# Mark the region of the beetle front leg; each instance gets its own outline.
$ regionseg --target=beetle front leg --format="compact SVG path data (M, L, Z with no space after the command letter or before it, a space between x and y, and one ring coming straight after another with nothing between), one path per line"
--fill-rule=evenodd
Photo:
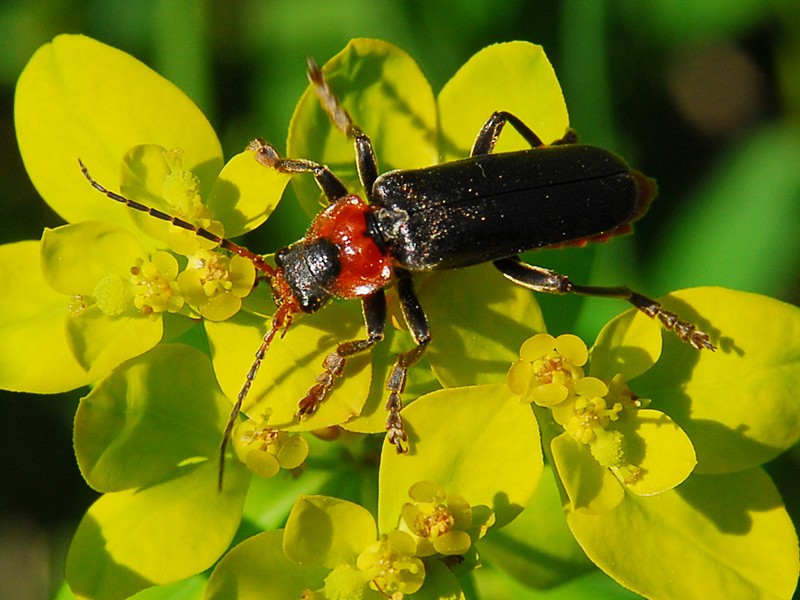
M386 409L389 413L386 424L387 438L396 448L398 453L405 453L408 449L408 438L403 426L402 418L400 414L402 407L401 393L404 391L408 369L416 363L423 355L430 341L431 337L428 321L416 295L410 273L399 268L394 270L398 278L398 293L404 318L417 345L399 356L388 377L385 388L390 392L386 405Z
M515 283L535 291L556 294L570 293L588 296L615 298L625 300L650 317L658 319L666 329L673 331L680 339L699 349L715 350L715 346L710 342L709 335L696 329L694 324L679 319L678 315L661 307L660 303L631 290L626 286L613 287L585 286L574 284L568 277L549 270L524 263L518 256L494 261L494 265L509 279Z
M327 356L323 363L324 371L317 379L317 383L309 389L307 393L299 403L296 415L298 419L303 419L313 415L328 396L336 380L342 373L348 358L368 350L383 339L386 319L386 301L383 289L363 298L362 304L367 332L367 339L347 341L339 344L335 350Z
M259 163L265 166L287 174L310 173L314 176L318 185L330 203L334 203L339 200L348 196L348 190L341 181L333 173L328 167L306 159L294 159L282 158L271 144L260 138L256 138L248 144L247 150L254 152Z
M307 74L313 89L319 100L322 107L336 128L354 142L357 169L361 183L369 197L374 183L378 176L378 164L370 138L355 124L330 87L321 70L309 57ZM256 153L257 160L263 165L288 174L309 173L313 174L319 186L330 203L334 203L338 200L347 196L348 192L344 185L327 166L305 159L282 158L274 147L263 139L257 138L248 144L247 149Z

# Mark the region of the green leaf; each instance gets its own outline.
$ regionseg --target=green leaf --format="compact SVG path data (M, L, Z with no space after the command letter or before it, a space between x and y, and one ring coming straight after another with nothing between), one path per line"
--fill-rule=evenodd
M672 294L663 301L666 307L711 333L713 342L719 345L717 352L697 351L670 334L665 334L663 355L655 366L628 384L641 397L653 399L652 406L669 414L686 432L694 444L698 459L697 472L728 472L745 469L765 463L796 443L800 437L800 405L797 401L797 391L800 387L800 308L766 297L718 288L697 288ZM621 319L633 318L628 314Z
M171 476L181 465L201 461L210 461L216 464L222 432L227 421L229 405L216 383L209 359L197 350L178 344L159 345L143 356L124 363L81 400L75 419L75 450L83 476L92 487L101 491L116 491L148 485Z
M124 280L130 279L130 268L146 253L128 230L106 222L88 221L45 230L41 246L41 260L43 277L55 291L65 295L64 301L69 302L68 296L81 295L91 300L98 283L106 276L117 276ZM163 332L161 315L142 316L131 304L119 315L109 316L102 313L96 305L90 305L79 315L71 316L64 321L71 352L92 380L98 379L123 361L146 352L160 342Z
M324 496L301 496L297 500L288 518L284 534L283 547L286 556L299 565L314 567L325 567L331 569L343 564L355 565L356 557L378 538L373 516L366 509L356 504L335 498Z
M316 590L322 587L328 570L320 567L302 566L288 559L283 551L283 530L263 532L244 541L228 552L216 567L209 580L205 598L209 600L226 600L230 598L241 600L283 600L287 598L300 598L305 590Z
M161 585L143 590L133 596L133 600L204 600L204 591L207 583L207 579L202 573L173 583Z
M617 420L609 422L605 429L595 429L596 440L589 444L580 443L568 433L562 433L551 441L552 457L572 509L598 514L612 509L620 503L624 496L623 484L626 490L638 495L653 495L675 487L687 478L697 464L692 442L681 428L661 411L627 407ZM617 439L622 442L618 447L609 442ZM602 462L609 459L618 460L618 463ZM621 450L619 457L614 453Z
M608 428L620 432L624 435L625 445L625 460L641 470L638 477L632 481L626 482L627 489L638 495L648 495L657 494L681 484L689 475L696 465L696 455L691 441L686 434L675 422L662 412L650 409L640 409L625 416Z
M423 586L416 592L412 596L414 600L465 600L465 596L461 589L458 579L451 569L439 560L433 560L425 563L425 580Z
M177 88L128 54L81 35L60 35L35 53L19 78L15 99L15 123L19 145L26 169L38 191L48 204L68 221L96 219L125 224L129 217L115 203L97 193L81 175L77 162L80 157L97 180L110 187L119 181L122 156L133 146L143 143L183 149L183 167L196 173L207 192L222 166L221 148L213 129L197 107ZM60 150L54 153L46 149L56 147Z
M494 111L509 111L522 120L546 144L563 137L567 130L569 122L562 92L553 70L542 48L526 42L510 42L490 46L478 52L467 61L441 91L437 101L440 118L440 141L442 161L467 157L478 133ZM528 144L507 125L495 146L498 152L531 148Z
M64 583L62 583L55 596L55 600L75 600L76 598L65 581Z
M246 233L262 224L275 208L290 178L287 174L266 167L257 162L254 152L242 152L235 156L225 165L206 196L202 198L210 214L210 220L220 221L224 226L224 236L230 238ZM161 146L150 144L141 144L131 148L125 153L120 188L122 194L149 207L182 218L202 227L208 227L197 215L180 208L176 203L177 198L169 198L168 194L176 192L166 186L175 168L186 171L182 159ZM130 216L139 228L149 236L165 245L169 224L143 212L131 210Z
M178 212L164 197L163 190L165 181L171 172L165 156L167 149L157 144L138 144L126 150L121 161L122 167L119 179L119 193L128 198L168 214L174 214ZM170 224L143 212L128 208L127 216L140 230L147 234L148 241L159 240L155 247L164 248L168 246L167 241Z
M476 544L481 557L493 566L504 571L526 586L537 589L546 589L563 583L591 570L593 566L576 542L564 519L561 500L552 471L549 466L545 466L545 474L530 503L514 521L500 530L493 530Z
M283 527L296 499L303 494L315 494L324 489L336 489L341 491L344 486L336 485L335 480L341 477L353 482L357 475L353 469L342 468L333 473L325 460L314 461L305 465L300 478L295 473L283 473L273 478L252 477L244 507L243 517L251 524L261 530L269 530ZM312 449L315 458L327 458L322 447L323 442L318 442ZM335 458L341 458L344 454L340 448L331 444L324 444L323 448L333 450ZM312 444L316 441L312 438Z
M494 510L498 525L504 525L517 516L528 503L541 477L542 459L538 426L529 406L520 402L504 384L438 390L419 398L402 412L409 438L410 452L398 456L394 447L387 442L383 445L379 484L379 526L382 533L396 528L402 505L409 501L409 488L418 481L431 481L439 484L450 494L462 496L473 506L484 505Z
M316 314L299 317L283 338L276 336L265 358L244 405L244 412L258 420L270 409L269 426L298 431L304 431L341 423L360 413L369 390L371 373L368 353L350 358L342 376L336 383L330 396L313 416L298 422L295 416L299 402L316 382L316 378L324 372L323 361L339 342L349 339L364 337L362 319L343 305L333 304ZM226 396L235 399L241 389L270 320L242 311L224 323L205 322L217 379Z
M93 379L99 378L124 361L142 354L158 344L163 334L163 322L160 315L145 316L125 314L114 317L105 316L95 307L89 307L81 316L68 318L66 327L69 337L70 347L82 366L87 369Z
M123 598L147 587L176 581L204 571L218 559L229 545L239 525L243 500L249 475L242 469L228 471L224 492L217 491L217 462L212 460L180 466L172 477L152 486L104 495L94 503L82 520L74 537L67 556L66 575L68 583L77 596L99 600Z
M535 600L543 599L552 600L641 600L640 596L622 587L604 573L596 569L582 576L568 581L554 589L547 590L543 593L533 592L490 565L486 567L476 570L473 576L475 586L480 594L480 598L521 598Z
M692 476L679 488L651 497L628 495L616 509L599 515L591 515L580 511L568 512L567 520L576 538L592 561L620 583L644 596L690 599L716 597L743 598L789 598L793 593L800 569L796 534L778 493L768 476L760 468L724 475Z
M0 287L3 291L0 301L0 336L4 340L0 347L0 388L15 391L24 391L36 393L56 393L75 389L90 382L91 378L74 357L68 343L64 323L68 316L68 306L69 298L53 291L43 278L40 266L40 242L27 241L0 246L0 264L5 265L0 271ZM43 370L43 359L47 365Z
M414 168L434 164L438 158L436 142L436 106L431 88L418 66L403 50L380 40L357 38L350 41L344 49L326 63L323 69L333 90L354 121L372 140L379 162L379 172L400 168ZM290 125L286 153L293 158L308 158L328 164L353 192L360 189L354 161L353 143L332 125L312 90L309 86L298 103ZM303 207L311 216L320 210L320 192L311 176L294 177L293 185Z
M430 322L433 339L426 354L437 377L444 386L450 387L467 385L505 382L509 365L519 358L519 349L524 340L546 329L541 312L532 292L508 281L490 265L480 265L470 268L438 272L428 277L420 287L420 303L425 307Z

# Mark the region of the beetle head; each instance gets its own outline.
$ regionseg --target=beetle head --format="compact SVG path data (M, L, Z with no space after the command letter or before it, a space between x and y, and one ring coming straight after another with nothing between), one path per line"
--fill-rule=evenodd
M341 271L339 256L339 248L332 242L324 238L319 238L309 241L302 240L277 252L274 258L286 283L300 310L305 313L313 313L320 309L332 296L330 289Z

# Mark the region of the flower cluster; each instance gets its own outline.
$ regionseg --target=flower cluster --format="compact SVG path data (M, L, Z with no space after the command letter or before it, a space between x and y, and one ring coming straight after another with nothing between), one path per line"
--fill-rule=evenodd
M356 565L373 589L388 597L400 599L406 594L413 594L422 586L425 576L425 569L423 563L415 554L415 546L413 538L408 534L398 530L393 530L365 549L357 558ZM328 583L326 579L326 592Z
M696 462L691 442L681 428L662 412L647 408L649 400L641 399L627 387L623 374L617 373L607 382L595 377L585 375L584 369L589 359L588 347L576 336L567 333L556 338L548 334L537 334L525 342L520 349L520 359L510 367L507 378L508 387L524 401L549 410L553 419L564 432L553 441L552 449L557 466L578 475L562 477L574 506L594 513L613 509L622 499L622 488L607 480L604 494L600 488L587 495L585 486L572 486L569 482L600 469L608 469L621 484L635 493L654 494L675 487L689 475ZM668 446L671 457L658 455L663 435L668 435ZM657 423L657 430L651 441L648 424ZM578 448L570 448L570 444L577 444Z
M259 422L249 419L240 423L234 430L232 435L233 447L239 459L252 471L263 477L273 477L281 468L289 470L294 469L302 465L308 455L308 443L302 436L285 431L267 427L268 415Z
M435 554L450 555L462 555L466 553L473 542L483 536L495 520L491 512L481 515L473 512L477 507L472 507L463 497L447 493L441 485L428 481L421 481L411 486L409 493L412 502L405 503L401 510L401 529L410 532L416 542L416 555L423 557Z
M284 530L282 551L304 578L312 579L310 569L321 567L326 569L323 585L319 589L305 588L301 597L309 599L355 599L367 597L369 589L379 593L382 597L398 600L419 590L425 582L428 570L435 562L452 555L464 556L471 551L473 540L483 536L494 521L491 512L482 507L473 507L460 496L448 494L441 485L428 481L414 483L408 494L412 501L404 506L397 527L375 538L375 525L370 514L358 505L325 496L305 496L297 500ZM330 522L329 538L318 546L308 542L320 533L315 528ZM476 526L472 517L473 510L484 516L484 522Z
M127 277L117 272L96 272L100 278L88 296L80 296L84 308L94 305L105 315L110 317L122 314L131 308L146 316L167 312L176 313L188 306L183 312L189 317L199 315L207 319L218 321L226 320L240 310L242 299L249 294L255 281L255 269L252 262L239 256L230 257L218 249L213 241L199 236L194 231L169 223L165 240L172 252L158 250L149 254L144 250L133 261ZM197 177L192 172L183 169L181 163L182 150L147 147L132 148L127 154L156 172L164 172L163 179L150 184L153 190L144 189L132 182L126 185L139 196L161 198L170 208L170 215L221 237L225 234L221 221L212 219L210 211L202 200ZM92 239L86 239L89 253L93 251ZM146 231L153 232L151 223L145 222ZM81 316L82 311L71 310L73 316Z

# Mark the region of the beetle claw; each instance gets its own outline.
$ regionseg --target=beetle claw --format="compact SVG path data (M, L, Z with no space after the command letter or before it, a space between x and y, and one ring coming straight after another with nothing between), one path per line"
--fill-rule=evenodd
M711 343L709 335L702 331L698 330L694 324L681 320L676 313L659 308L655 315L665 328L674 332L678 338L687 343L698 350L707 349L712 351L716 350L716 346Z

